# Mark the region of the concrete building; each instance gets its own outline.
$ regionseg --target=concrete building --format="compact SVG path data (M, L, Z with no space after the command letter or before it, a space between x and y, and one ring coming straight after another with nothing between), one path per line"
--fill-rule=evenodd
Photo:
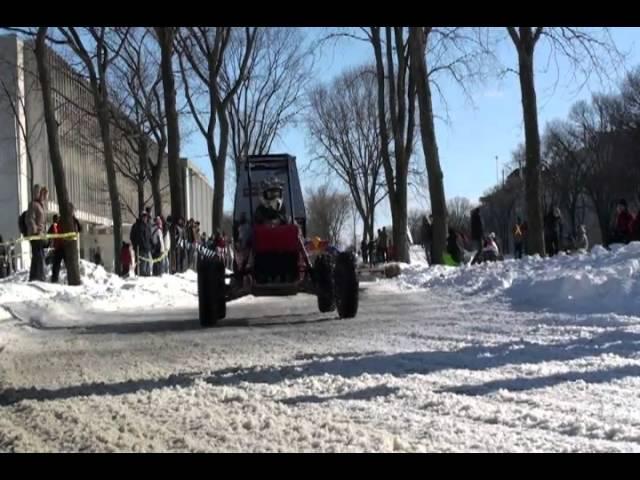
M3 210L0 216L0 233L6 240L19 238L17 219L21 212L27 209L30 199L31 184L46 185L51 193L48 207L49 217L58 211L54 181L49 157L46 130L44 125L42 95L37 78L37 67L32 43L23 41L13 35L0 36L0 202ZM67 186L71 200L76 208L77 217L86 228L80 242L81 258L90 259L98 246L106 267L111 269L114 256L111 233L112 221L110 204L98 126L94 111L91 93L84 79L60 56L50 50L49 55L54 100ZM200 221L202 230L210 232L211 219L212 187L204 175L188 159L183 159L187 218L193 217ZM117 178L122 208L124 240L128 241L130 227L137 214L139 206L136 183L118 171ZM128 158L135 158L135 153L115 126L113 131L115 159L123 165ZM168 170L166 163L161 178L163 213L170 213ZM21 267L29 266L30 250L27 242L22 242L16 249ZM146 183L144 196L152 206L150 184ZM152 141L152 149L157 148Z

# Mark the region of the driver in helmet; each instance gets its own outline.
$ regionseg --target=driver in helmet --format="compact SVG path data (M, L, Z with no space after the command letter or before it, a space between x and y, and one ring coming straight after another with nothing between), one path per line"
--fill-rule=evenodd
M288 223L285 214L283 203L283 188L282 184L276 177L272 177L261 182L261 201L256 210L254 218L255 223L260 224L269 224L280 225Z

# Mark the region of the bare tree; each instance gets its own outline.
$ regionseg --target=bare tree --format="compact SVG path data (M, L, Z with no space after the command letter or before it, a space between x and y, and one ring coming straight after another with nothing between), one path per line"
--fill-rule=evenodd
M116 123L130 147L137 155L137 162L126 158L116 166L123 165L124 175L136 182L138 189L138 202L144 202L144 184L150 180L154 209L157 215L162 215L163 206L160 181L165 162L167 144L166 119L162 98L162 74L159 55L150 39L152 31L142 28L136 28L129 31L119 59L114 68L114 96L119 100L115 103L113 115ZM141 204L139 212L144 208ZM155 140L154 146L151 139Z
M377 115L375 75L370 67L364 66L344 73L328 87L319 86L310 93L310 109L307 119L308 132L312 142L312 148L316 159L322 162L324 173L329 176L336 175L349 190L355 206L363 223L363 238L374 238L375 208L386 197L387 191L383 176L381 141Z
M331 244L339 244L341 240L341 235L343 231L351 209L351 200L349 194L332 190L328 184L324 184L316 189L310 189L307 194L306 206L307 214L307 228L308 236L319 236L320 238L328 240Z
M208 153L214 174L214 190L212 214L213 230L220 228L223 217L223 211L226 165L230 129L228 115L231 103L245 80L251 68L250 61L257 30L256 28L235 29L230 27L191 27L179 30L178 37L180 70L185 88L185 95L195 123L206 141ZM208 108L198 108L197 103L202 99Z
M44 113L50 156L62 226L65 232L71 232L75 230L74 220L67 188L63 162L59 144L58 127L55 116L48 59L48 52L46 42L48 27L38 27L35 45L35 53L38 70L38 75L42 92ZM78 242L73 241L66 241L64 245L65 255L65 263L69 285L82 285L79 267Z
M173 66L173 59L175 51L176 39L178 31L177 27L154 27L161 54L161 75L163 88L164 106L164 111L166 115L166 142L168 149L168 155L167 159L169 170L169 179L171 194L171 213L176 218L180 217L184 218L186 214L184 188L185 183L184 174L180 159L180 133L176 95L176 90ZM161 158L159 156L155 166L159 176L161 162ZM154 129L156 140L160 134L157 125ZM154 177L152 169L152 182ZM158 105L158 112L161 111Z
M383 41L380 27L371 27L367 33L374 50L378 91L378 118L381 141L382 155L393 225L393 242L398 261L410 263L407 233L407 184L409 163L414 146L415 124L415 106L416 92L413 75L409 66L409 55L405 30L403 27L384 27L385 40Z
M467 89L468 83L485 78L485 70L493 56L490 49L488 35L480 29L459 27L410 27L409 32L409 49L411 56L411 66L416 86L420 116L420 130L428 177L430 199L433 215L433 263L442 263L446 245L447 231L447 207L435 128L435 116L433 106L433 91L439 93L446 106L446 101L437 78L444 74L466 93L471 100Z
M470 216L473 206L470 200L464 197L455 197L447 200L448 224L449 227L453 228L458 232L464 233L465 235L469 236L470 232Z
M587 79L593 71L605 75L610 67L607 63L607 59L616 59L620 57L606 29L601 29L599 32L570 27L507 27L508 33L517 51L524 123L526 151L526 160L525 179L528 232L527 253L544 255L543 217L540 189L541 152L537 110L536 90L534 80L534 53L541 38L547 41L554 57L562 55L569 61L573 68L574 74L579 71Z
M624 159L632 158L633 148L630 137L615 128L616 112L620 111L620 99L612 96L593 95L591 105L585 101L579 102L572 108L570 119L576 129L575 135L580 141L578 153L586 164L584 189L592 202L597 216L604 242L608 243L610 228L611 213L616 200L627 192L633 192L637 186Z
M447 235L446 229L447 221L447 209L442 170L440 166L439 155L435 131L431 90L426 62L426 44L431 28L411 27L409 35L409 49L411 56L411 66L417 91L420 115L420 132L427 166L430 198L433 218L432 261L435 265L444 263L443 255L445 251Z
M560 209L568 213L573 234L576 234L579 225L584 223L584 207L581 211L583 215L579 215L579 206L584 203L585 185L587 177L588 164L584 154L580 152L579 134L576 127L567 122L556 121L547 125L543 140L543 148L548 180L547 185L552 192L549 196L554 196L558 199L552 203L557 204Z
M108 84L108 70L120 53L124 43L121 35L115 35L116 28L104 27L59 27L58 30L65 40L67 45L79 59L89 80L89 85L94 102L101 138L113 221L113 232L114 252L119 252L122 240L122 215L119 191L117 181L112 138L111 109ZM119 274L121 270L119 255L114 255L115 272Z
M294 122L303 107L301 100L308 84L312 77L312 47L307 45L305 34L301 29L293 27L268 27L257 30L254 46L251 52L250 69L240 87L229 103L228 110L231 135L232 158L237 169L242 158L248 155L259 155L269 153L274 140L289 125ZM229 47L231 57L241 58L244 45L238 41ZM228 78L222 77L224 88L229 90Z

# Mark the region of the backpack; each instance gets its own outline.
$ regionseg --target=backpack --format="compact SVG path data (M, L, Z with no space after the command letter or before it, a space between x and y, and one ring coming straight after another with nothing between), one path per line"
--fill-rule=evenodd
M518 241L520 241L522 239L523 235L522 226L517 224L516 224L514 228L514 238Z
M20 233L24 236L28 236L28 232L26 220L27 210L26 210L19 216L18 223Z

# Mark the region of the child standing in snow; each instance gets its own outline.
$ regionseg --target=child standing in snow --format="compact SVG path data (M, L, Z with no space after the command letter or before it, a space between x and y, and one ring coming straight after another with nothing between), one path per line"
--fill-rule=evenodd
M495 235L492 231L487 237L484 244L483 251L483 261L490 261L494 262L498 260L499 256L499 249L495 241Z
M130 246L127 242L123 242L120 254L120 259L122 267L122 277L128 277L132 263L132 258Z

